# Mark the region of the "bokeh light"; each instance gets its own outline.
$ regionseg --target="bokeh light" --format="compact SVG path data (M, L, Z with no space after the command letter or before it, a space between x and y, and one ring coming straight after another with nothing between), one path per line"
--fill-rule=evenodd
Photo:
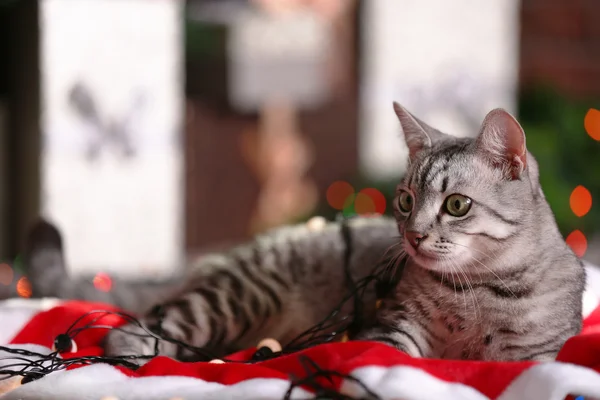
M356 201L356 209L358 214L362 214L359 210L359 197L364 198L364 196L368 197L370 201L362 200L360 201L366 202L370 206L372 203L373 209L371 213L383 215L386 209L386 200L384 195L378 190L374 188L366 188L361 190L357 196Z
M354 203L354 208L356 213L361 216L370 215L376 213L376 206L372 198L367 194L362 191L356 195Z
M343 204L343 213L342 211L343 216L347 218L352 217L356 215L355 206L355 201L356 195L352 192L345 200Z
M337 210L343 210L349 197L353 195L355 191L352 185L347 182L343 181L336 181L330 185L326 192L326 196L328 204L333 208Z
M386 201L385 197L378 189L372 188L366 188L357 193L352 185L344 181L337 181L330 185L327 191L326 196L328 204L333 208L337 210L341 210L344 216L351 217L356 215L367 216L384 215L386 208Z
M584 121L584 125L585 129L589 136L595 140L600 141L600 111L595 109L589 109L585 117Z
M111 291L112 285L112 279L105 273L98 273L93 279L93 283L95 288L100 291L107 292Z
M581 217L585 215L590 211L592 204L592 198L591 194L588 189L580 185L575 188L571 194L570 199L570 205L571 209L576 216Z
M7 286L11 284L13 282L14 274L13 270L9 264L5 263L1 263L0 266L0 284Z
M575 230L568 235L566 239L566 243L570 246L574 253L579 257L583 257L587 249L587 240L584 234L579 230Z
M31 285L27 277L21 277L17 282L16 286L16 290L18 295L24 298L28 298L32 296L32 290Z

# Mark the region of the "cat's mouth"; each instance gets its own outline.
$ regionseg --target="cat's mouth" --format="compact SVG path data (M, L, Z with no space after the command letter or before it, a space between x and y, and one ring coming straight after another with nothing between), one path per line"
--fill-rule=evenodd
M441 258L434 254L428 254L421 251L417 252L416 251L414 257L412 258L420 264L435 264L439 262Z
M420 267L427 270L437 271L444 270L445 263L443 258L435 254L427 253L420 251L415 251L413 256L411 255L412 260Z
M420 248L419 249L415 249L410 246L407 246L407 252L410 257L414 259L417 263L422 264L430 264L439 262L441 259L441 257L435 253L429 252Z

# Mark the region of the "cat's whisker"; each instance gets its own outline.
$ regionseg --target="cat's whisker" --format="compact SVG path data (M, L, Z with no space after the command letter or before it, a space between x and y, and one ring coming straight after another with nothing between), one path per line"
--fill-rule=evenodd
M470 254L471 258L481 265L482 266L488 271L496 277L512 295L513 297L517 298L516 294L511 290L508 286L494 271L481 261L477 258L474 255ZM452 242L448 242L450 243L459 246L461 246L473 251L478 251L483 254L486 254L476 249L473 249L468 246Z
M490 268L474 256L471 255L472 258L482 266L496 277L502 284L512 295L515 299L518 298L516 295L500 277Z
M395 243L394 243L387 248L382 257L383 258L385 258L391 251L397 249L395 248L403 246L403 244L400 240ZM405 251L403 250L405 249L401 248L399 253L401 253Z
M450 261L453 267L453 271L455 267L457 272L458 270L457 279L459 280L459 284L461 288L461 291L463 295L463 299L464 305L465 314L467 314L468 309L467 308L467 301L465 291L465 285L463 285L462 281L459 274L460 274L460 266L456 263L454 261Z
M461 268L463 267L459 267L463 273L467 282L473 301L473 304L475 308L474 312L475 316L477 319L480 313L480 306L473 286L468 277L468 274Z
M395 254L395 255L391 257L390 261L387 264L383 269L385 274L386 271L392 275L394 275L397 269L400 264L408 255L404 250L403 248ZM390 246L389 250L394 246Z
M492 249L493 254L491 256L490 254L480 250L473 248L472 248L469 246L463 245L458 243L452 242L449 241L448 243L455 245L464 247L472 251L473 251L477 252L486 257L491 258L497 257L499 255L494 251Z
M445 278L445 274L446 272L444 268L442 271L442 279L440 281L440 285L439 289L440 291L442 290L443 282Z
M449 274L452 278L454 288L455 302L457 297L456 283L454 277L454 269L452 265L449 265L451 270Z

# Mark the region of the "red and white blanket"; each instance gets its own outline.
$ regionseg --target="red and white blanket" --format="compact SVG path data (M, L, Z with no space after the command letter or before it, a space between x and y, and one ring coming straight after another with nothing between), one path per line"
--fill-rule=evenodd
M356 378L382 399L425 400L490 400L525 400L600 399L600 273L589 268L588 289L584 298L584 328L582 333L567 342L555 362L542 364L527 362L477 362L416 359L382 344L366 342L333 343L314 347L301 352L254 364L181 363L165 357L157 357L136 371L104 364L71 367L67 370L54 372L41 378L22 385L20 376L0 382L0 400L35 399L47 400L126 399L154 400L163 399L283 399L291 385L290 377L300 379L309 373L301 359L308 358L320 368ZM110 310L115 308L106 305L80 302L61 302L53 300L10 300L0 303L0 343L7 343L6 347L28 349L41 353L49 353L55 337L64 332L79 317L92 310ZM76 338L77 351L63 354L63 358L103 354L99 343L107 331L100 329L90 329L81 332ZM336 390L352 398L359 398L366 393L354 380L338 377L330 380L320 379L319 384ZM308 385L293 389L290 399L305 399L315 397L312 388ZM13 362L14 354L0 354L0 371ZM102 325L118 325L122 321L114 315L102 318ZM241 360L249 358L256 349L249 349L228 358ZM82 326L91 321L95 316L88 316L77 324Z

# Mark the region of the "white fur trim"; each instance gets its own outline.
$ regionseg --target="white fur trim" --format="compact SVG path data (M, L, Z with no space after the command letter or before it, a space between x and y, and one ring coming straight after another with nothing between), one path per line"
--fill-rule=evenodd
M1 400L97 400L103 397L114 397L121 400L161 400L173 398L212 400L255 400L282 399L290 386L290 382L280 379L252 379L228 386L221 384L188 377L174 376L165 376L134 378L128 377L110 365L96 364L68 371L56 372L38 380L26 384L7 393ZM306 399L311 397L310 393L301 389L295 389L292 394L291 399Z
M522 399L533 400L563 400L567 395L582 396L587 400L596 399L600 399L600 375L591 369L571 364L553 362L536 365L526 370L506 388L502 395L497 398L497 400L518 400Z
M353 377L358 379L382 399L425 400L489 400L488 398L473 388L462 384L444 381L416 368L407 366L399 366L387 368L376 366L360 367L352 373ZM365 391L357 383L347 380L342 384L341 392L349 396L357 397L365 395Z

